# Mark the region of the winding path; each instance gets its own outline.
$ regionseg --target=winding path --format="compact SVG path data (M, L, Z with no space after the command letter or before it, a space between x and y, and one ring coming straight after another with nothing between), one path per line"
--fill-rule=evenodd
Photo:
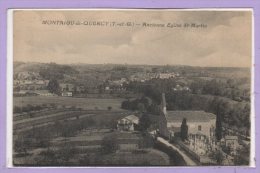
M157 140L162 143L169 147L170 147L174 150L178 152L183 158L184 160L187 164L187 166L195 166L199 165L195 162L188 156L182 151L178 148L170 143L166 140L160 137L157 137Z

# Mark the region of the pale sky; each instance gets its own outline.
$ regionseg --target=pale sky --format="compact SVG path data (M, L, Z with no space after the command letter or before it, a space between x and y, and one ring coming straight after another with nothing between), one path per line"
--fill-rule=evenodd
M51 62L62 64L79 63L98 64L108 63L125 64L176 65L205 66L246 67L251 67L252 46L251 33L252 28L251 24L252 16L250 11L171 11L159 10L147 11L143 10L119 11L104 10L88 11L14 11L14 61ZM98 26L76 25L71 26L63 25L45 25L41 23L45 20L74 21L84 22L89 21L128 22L133 22L142 25L133 27L119 26L115 27L107 26ZM143 22L156 24L179 23L177 24L192 23L203 24L207 26L203 28L193 28L143 27Z

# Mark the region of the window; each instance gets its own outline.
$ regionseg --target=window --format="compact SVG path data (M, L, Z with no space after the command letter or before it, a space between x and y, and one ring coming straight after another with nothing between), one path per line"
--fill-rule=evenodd
M200 131L201 131L202 128L200 124L198 127L199 132Z

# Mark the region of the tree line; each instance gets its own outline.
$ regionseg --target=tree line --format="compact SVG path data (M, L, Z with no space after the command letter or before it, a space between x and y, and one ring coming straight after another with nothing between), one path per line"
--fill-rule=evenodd
M190 84L190 88L193 94L206 94L217 96L221 96L229 98L236 101L250 101L250 88L241 89L238 87L244 84L250 84L250 78L239 78L237 79L228 79L223 81L214 79L209 81L200 79L192 80L194 81Z
M244 102L240 103L223 97L209 95L205 95L195 94L183 91L178 92L174 92L164 89L168 87L159 88L161 87L158 85L140 85L139 87L135 85L135 88L138 88L138 91L143 91L144 97L131 100L126 100L122 102L121 107L128 110L140 110L138 111L144 110L152 114L159 115L160 111L161 95L162 91L166 93L167 107L168 110L202 110L213 113L218 116L221 122L228 124L232 127L236 127L238 129L244 128L243 131L247 128L246 133L249 133L250 125L250 102Z

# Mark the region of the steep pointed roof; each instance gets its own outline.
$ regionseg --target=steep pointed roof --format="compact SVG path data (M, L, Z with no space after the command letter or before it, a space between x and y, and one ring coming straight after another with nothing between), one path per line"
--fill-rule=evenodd
M125 119L126 119L135 124L139 124L139 118L137 116L133 115L129 115L129 116L122 118Z
M168 118L166 104L165 93L162 93L162 98L161 107L161 111L162 117L163 115L168 122Z

